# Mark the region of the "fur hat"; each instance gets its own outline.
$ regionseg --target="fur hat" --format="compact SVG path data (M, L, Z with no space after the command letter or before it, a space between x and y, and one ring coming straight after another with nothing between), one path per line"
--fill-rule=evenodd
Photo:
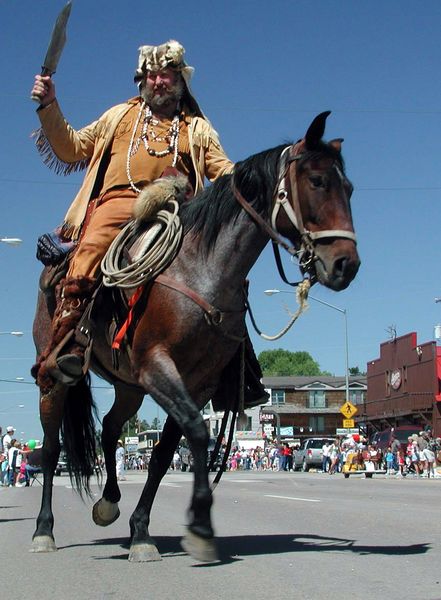
M187 103L190 110L199 116L204 116L198 104L191 91L190 82L195 69L185 63L184 59L185 49L180 43L175 40L170 40L167 42L157 46L146 45L139 48L138 67L135 72L134 80L140 88L147 72L152 71L158 71L170 67L177 71L181 74L185 84L185 90L184 99Z
M140 81L148 71L159 71L169 67L181 72L187 86L195 70L186 64L184 60L185 50L181 44L174 40L170 40L158 46L145 45L139 48L138 68L135 73L135 81Z

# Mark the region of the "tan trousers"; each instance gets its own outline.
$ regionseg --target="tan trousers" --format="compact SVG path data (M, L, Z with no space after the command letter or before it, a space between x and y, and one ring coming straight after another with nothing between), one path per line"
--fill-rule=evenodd
M132 208L137 195L130 189L115 189L105 193L98 199L86 229L70 262L67 277L94 277L107 250L114 239L121 230L121 226L132 217Z

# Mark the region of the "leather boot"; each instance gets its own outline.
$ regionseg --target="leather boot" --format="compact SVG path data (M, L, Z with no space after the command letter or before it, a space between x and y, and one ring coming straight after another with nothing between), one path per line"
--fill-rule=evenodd
M52 336L48 345L31 371L35 378L43 394L51 390L57 380L66 385L74 385L84 376L83 369L85 346L75 339L75 331L93 294L96 279L85 277L69 277L61 281L56 288L56 308L52 323Z

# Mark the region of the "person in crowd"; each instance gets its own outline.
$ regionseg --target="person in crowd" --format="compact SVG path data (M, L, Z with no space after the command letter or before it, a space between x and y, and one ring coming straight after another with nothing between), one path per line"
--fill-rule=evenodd
M7 455L15 432L15 428L12 426L8 426L6 430L6 434L3 437L3 441L2 439L3 445L3 452Z
M418 445L417 440L418 436L413 435L408 438L408 442L406 452L408 458L409 470L410 471L414 472L415 475L420 476L421 473L420 468L420 457Z
M397 477L402 477L404 476L405 464L405 457L404 452L401 447L400 448L397 453L397 456L396 456L398 468Z
M286 457L286 463L285 470L289 472L293 471L293 448L288 444L290 443L286 443L285 455Z
M329 461L330 445L326 439L322 447L322 472L325 473L328 471L329 467Z
M116 472L118 481L124 481L125 479L124 475L125 465L125 452L122 440L118 440L117 445L115 456L116 462Z
M428 446L428 442L425 431L420 431L416 438L418 449L420 464L419 464L422 477L428 477L428 467L425 452Z
M436 443L432 436L432 430L428 427L419 433L421 437L424 441L424 447L420 453L426 469L424 474L423 470L423 477L426 473L427 477L435 477L435 471L434 467L436 458Z
M176 470L180 470L181 466L181 458L179 452L176 450L173 456L172 464L173 470L178 471Z
M23 457L25 453L22 449L20 442L14 438L11 441L8 452L8 483L9 487L15 486L17 482Z
M395 473L394 467L395 457L393 452L391 446L389 446L385 454L386 467L386 471L387 475L391 475Z
M341 450L340 440L337 438L330 447L329 454L330 461L330 465L328 473L331 475L337 473L339 470L339 465Z
M38 447L31 451L26 455L25 476L25 486L29 488L31 477L37 473L41 472L42 460L42 448Z
M393 467L395 471L398 471L398 452L401 448L401 443L397 437L393 434L391 436L391 443L390 441L391 450L394 456Z

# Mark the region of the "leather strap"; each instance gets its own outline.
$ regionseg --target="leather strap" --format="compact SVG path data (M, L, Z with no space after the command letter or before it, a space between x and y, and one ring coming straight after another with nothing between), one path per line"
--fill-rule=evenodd
M215 326L220 326L223 320L224 314L228 311L222 311L209 303L190 288L184 284L173 279L165 275L161 274L156 277L153 283L156 284L158 283L164 286L174 290L188 297L199 306L201 307L205 314L206 319L209 324ZM223 335L232 340L242 342L245 338L245 336L236 336L220 329ZM244 308L242 312L246 312L246 308Z

